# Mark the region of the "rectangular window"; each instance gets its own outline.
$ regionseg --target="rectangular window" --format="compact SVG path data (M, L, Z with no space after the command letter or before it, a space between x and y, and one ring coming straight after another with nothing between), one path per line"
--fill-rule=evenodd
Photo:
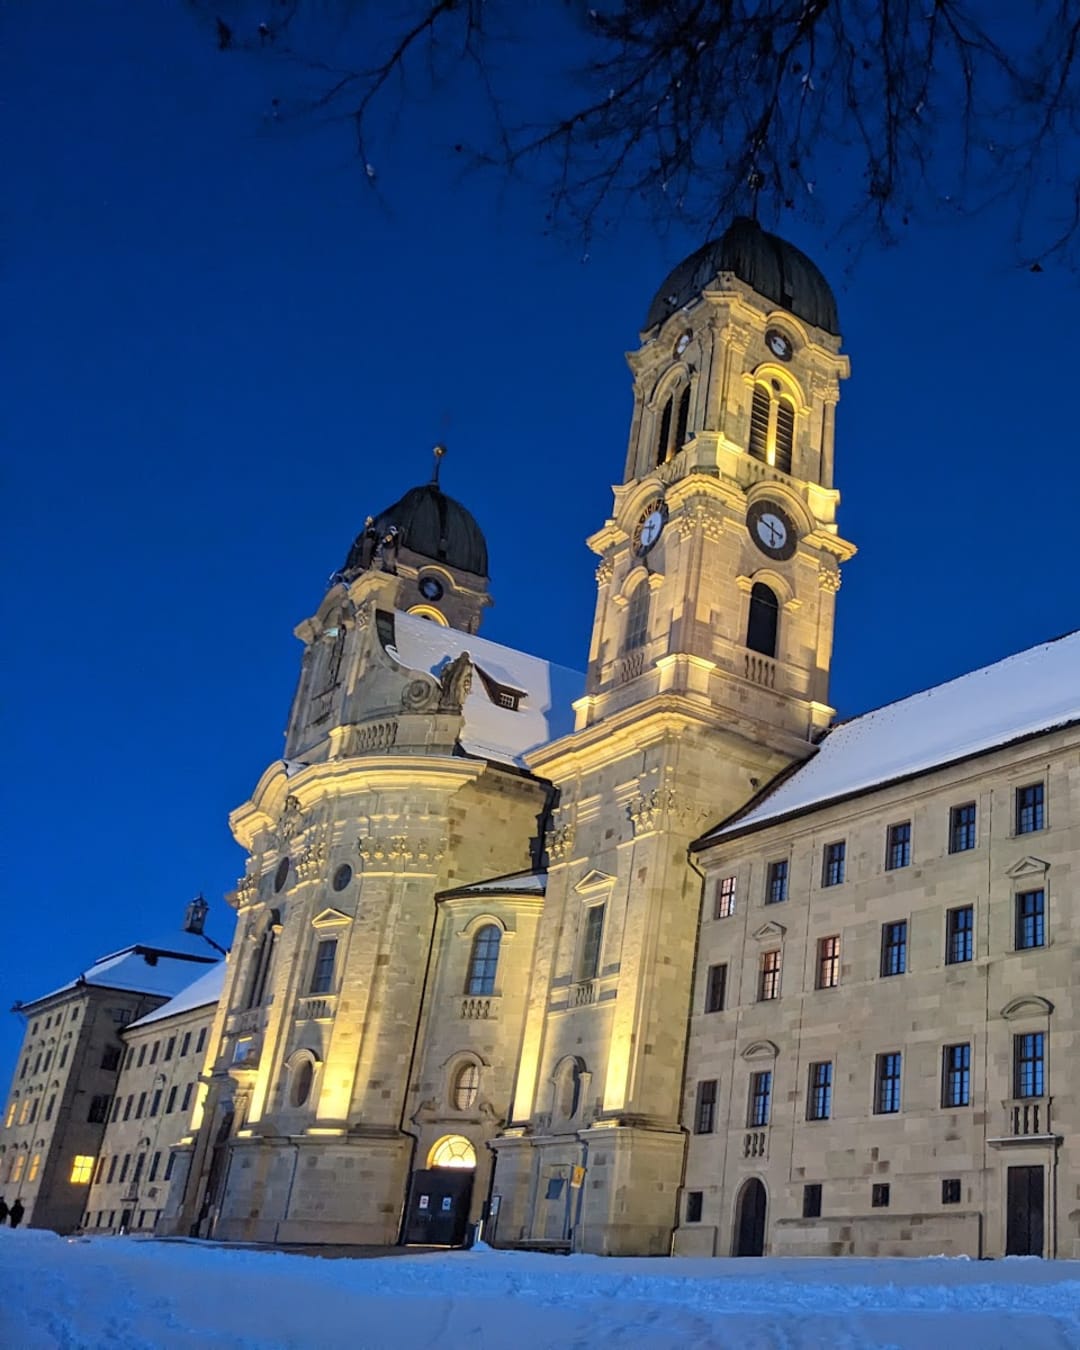
M137 1061L137 1067L142 1067L144 1063L146 1054L147 1047L145 1043L141 1045L140 1044Z
M30 1183L36 1180L40 1166L41 1155L37 1151L31 1156L29 1169L26 1180ZM89 1175L84 1179L89 1181ZM73 1175L72 1180L76 1179Z
M802 1218L816 1218L821 1216L822 1194L822 1185L818 1183L810 1183L803 1186Z
M949 820L949 853L957 853L974 849L976 845L976 804L973 802L951 808Z
M885 866L887 870L893 870L905 867L910 864L911 851L911 822L902 822L888 827L887 833Z
M177 1093L177 1084L170 1087L166 1101L165 1114L171 1113L175 1108Z
M703 1080L698 1083L695 1114L694 1129L695 1134L705 1134L713 1132L715 1125L715 1116L717 1096L717 1080Z
M840 971L840 939L838 935L820 938L817 945L817 960L816 989L826 989L838 986Z
M176 1036L171 1036L167 1040L163 1057L163 1061L168 1061L172 1058L175 1046Z
M1014 1096L1019 1099L1045 1096L1045 1032L1018 1034L1014 1038Z
M890 1183L874 1183L872 1187L871 1203L873 1208L881 1208L888 1207L890 1202Z
M1043 889L1017 894L1015 902L1015 945L1018 950L1045 946L1045 895Z
M100 1183L104 1169L107 1160L105 1154L98 1157L93 1179L93 1184L96 1185Z
M60 1056L58 1062L58 1068L63 1068L66 1064L68 1056L69 1046L66 1042L61 1048Z
M692 1191L687 1193L686 1200L686 1222L692 1223L701 1222L703 1210L703 1191Z
M748 1122L750 1127L760 1128L768 1125L770 1120L772 1071L761 1071L751 1074Z
M946 949L945 958L947 965L973 961L974 910L972 904L948 910L946 917Z
M52 1118L56 1098L56 1094L54 1093L49 1098L46 1104L44 1115L44 1121L49 1122Z
M957 1178L949 1178L942 1181L942 1204L957 1204L961 1202L962 1195L961 1180Z
M129 1046L126 1052L123 1066L125 1070L131 1067L134 1055L134 1047Z
M149 1182L154 1182L157 1178L161 1157L161 1152L157 1151L153 1155L147 1178Z
M735 913L736 903L736 876L729 876L717 880L714 903L714 917L718 919L728 917Z
M132 1176L132 1187L135 1188L140 1182L144 1168L146 1157L146 1152L140 1152L137 1156L134 1170Z
M827 1121L831 1115L831 1097L833 1068L831 1062L814 1062L809 1065L809 1076L807 1106L807 1121Z
M26 1162L26 1153L19 1152L16 1156L9 1177L9 1182L17 1184L21 1181Z
M40 1099L35 1097L30 1104L29 1123L34 1123L37 1117L38 1107Z
M205 1045L207 1034L207 1028L204 1027L199 1030L196 1046L196 1054L202 1051Z
M108 1045L104 1047L101 1062L101 1068L106 1071L112 1072L118 1069L122 1052L122 1048L117 1045Z
M154 1090L151 1100L149 1113L150 1117L156 1117L160 1109L163 1092L160 1088Z
M584 980L594 979L599 971L605 911L605 904L594 904L586 909L579 972L579 979Z
M185 1087L181 1106L181 1110L187 1110L190 1104L191 1099L194 1087L194 1083L188 1083Z
M779 948L762 953L760 960L758 996L758 1001L770 1001L779 997L780 988L781 954Z
M126 1181L130 1165L131 1158L131 1154L125 1154L123 1157L118 1180L121 1185Z
M155 1041L152 1046L148 1064L152 1065L156 1063L158 1058L160 1043L159 1041Z
M108 1095L93 1095L89 1104L87 1119L89 1123L103 1123L107 1121L110 1100Z
M121 1097L116 1097L113 1102L113 1106L111 1116L111 1123L115 1123L118 1119L122 1103Z
M18 1098L14 1098L10 1101L5 1121L5 1127L10 1127L13 1125L18 1105Z
M147 1093L143 1092L139 1094L138 1101L135 1111L135 1119L141 1119L144 1113L146 1102Z
M882 930L881 977L888 977L906 972L907 935L907 920L884 923Z
M1015 815L1016 835L1040 831L1044 828L1044 785L1040 782L1015 789Z
M786 901L788 894L788 877L789 865L787 859L780 859L769 863L767 867L765 904L773 904Z
M309 994L324 994L332 992L336 959L337 939L324 939L318 943L309 989Z
M119 1155L112 1155L109 1160L109 1165L107 1177L107 1183L112 1183L114 1179L119 1159Z
M89 1183L91 1179L95 1160L92 1155L78 1155L74 1156L70 1179L71 1183L78 1184Z
M705 1005L705 1011L709 1013L723 1010L725 1002L727 967L726 963L709 966L708 970Z
M163 1181L170 1181L174 1167L175 1155L171 1153L170 1154L163 1177Z
M846 841L838 841L826 845L824 849L822 883L823 887L835 886L843 883L845 874Z
M900 1052L890 1052L877 1055L876 1064L874 1110L878 1114L888 1114L900 1112L902 1057Z
M189 1031L184 1033L181 1041L181 1045L179 1053L180 1057L186 1056L190 1048L191 1036L191 1032Z
M969 1042L944 1046L943 1050L942 1069L942 1106L946 1108L970 1106L971 1048Z

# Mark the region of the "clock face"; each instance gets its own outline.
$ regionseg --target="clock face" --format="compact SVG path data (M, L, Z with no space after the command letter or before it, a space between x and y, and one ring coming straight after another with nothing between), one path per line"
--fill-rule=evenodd
M782 331L775 329L769 329L765 335L765 342L771 353L780 360L789 361L793 354L793 346L791 341Z
M660 537L667 519L667 507L662 499L656 499L647 505L639 519L633 535L634 550L640 556L645 556L655 545Z
M771 501L759 500L751 505L747 514L747 527L754 542L760 550L772 558L781 561L789 560L794 554L797 546L797 533L793 522L783 508Z
M431 601L437 601L442 597L444 592L442 584L434 577L430 576L425 576L420 579L418 588L422 596Z

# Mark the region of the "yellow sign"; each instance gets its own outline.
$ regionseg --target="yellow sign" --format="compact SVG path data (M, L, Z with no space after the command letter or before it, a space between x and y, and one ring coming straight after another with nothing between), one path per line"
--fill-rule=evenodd
M580 1189L584 1184L586 1172L586 1168L582 1166L573 1166L570 1184L573 1189Z

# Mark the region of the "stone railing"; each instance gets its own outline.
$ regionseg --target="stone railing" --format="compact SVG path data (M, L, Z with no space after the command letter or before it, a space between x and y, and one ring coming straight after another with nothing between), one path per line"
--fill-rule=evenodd
M462 1000L460 1010L460 1018L467 1020L487 1020L497 1018L500 1000L496 994L490 996L465 996Z
M744 674L746 679L768 689L774 689L776 685L776 665L774 661L762 656L747 652L744 658Z
M1006 1114L1006 1134L1011 1137L1044 1136L1051 1134L1050 1114L1051 1098L1047 1097L1011 1099L1005 1102Z
M767 1129L748 1130L744 1135L743 1146L743 1154L744 1158L762 1159L767 1157L768 1133Z
M597 980L591 979L580 981L570 987L569 1007L578 1007L590 1005L597 1001Z
M327 994L305 996L298 999L296 1013L297 1020L325 1020L333 1017L336 1007L336 995Z

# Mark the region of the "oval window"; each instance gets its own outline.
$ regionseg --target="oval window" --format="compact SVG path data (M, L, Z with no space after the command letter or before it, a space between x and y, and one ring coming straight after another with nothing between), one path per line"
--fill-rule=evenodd
M274 891L279 892L283 889L288 878L290 867L290 858L284 857L280 861L276 870L274 881Z
M310 1059L305 1058L292 1070L291 1081L290 1100L294 1107L303 1106L309 1098L314 1078L314 1067Z
M352 879L353 873L352 867L348 863L343 863L336 870L334 874L332 883L334 891L338 892L342 891L348 886Z

